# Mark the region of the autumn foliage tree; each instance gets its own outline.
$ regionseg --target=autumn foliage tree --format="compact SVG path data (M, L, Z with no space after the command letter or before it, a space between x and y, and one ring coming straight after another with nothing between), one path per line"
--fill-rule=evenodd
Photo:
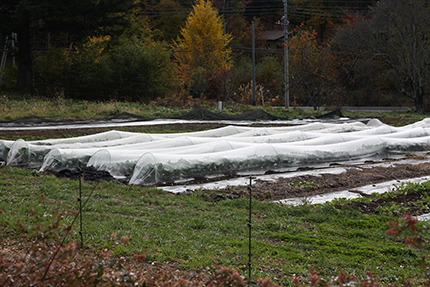
M295 100L301 101L301 104L307 104L303 100L307 101L313 97L314 99L313 105L318 105L318 102L322 102L329 92L327 88L332 83L336 76L336 71L334 67L334 57L330 52L330 47L328 43L318 44L316 31L310 28L306 28L303 24L294 29L292 38L290 39L289 48L291 87L294 91L300 98Z
M315 1L291 0L287 2L291 12L289 16L290 25L298 26L303 22L307 27L311 27L317 32L318 42L330 39L332 37L333 27L336 25L341 24L345 13L349 14L356 13L367 13L373 1L363 1L355 0L349 1L335 0Z
M221 70L227 71L230 67L230 60L231 50L227 47L231 39L231 35L223 33L223 25L222 20L217 11L213 6L211 0L198 0L194 6L186 21L185 27L181 31L181 35L173 45L174 56L179 68L180 73L184 82L188 82L188 84L195 87L197 94L201 94L206 89L206 85L211 79L207 78L209 74L214 74L214 71Z
M356 55L357 60L364 59L372 59L377 66L378 73L392 79L392 86L403 96L412 100L419 114L430 113L430 99L428 95L428 88L430 76L430 8L427 1L401 0L387 0L378 2L371 10L369 17L361 17L354 23L341 26L336 33L335 42L340 50L351 55Z

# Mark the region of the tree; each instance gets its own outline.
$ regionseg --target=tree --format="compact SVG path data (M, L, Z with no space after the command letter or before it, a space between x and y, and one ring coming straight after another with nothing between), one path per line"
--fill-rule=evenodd
M4 37L13 33L17 33L18 43L17 57L18 63L18 76L17 87L20 89L29 90L33 90L32 57L32 41L37 35L45 33L62 34L68 37L70 42L78 41L86 36L91 35L110 32L108 28L117 25L122 25L126 24L126 19L125 14L133 5L134 0L78 0L74 1L56 0L47 0L43 1L35 0L2 0L0 6L0 34Z
M227 46L231 40L231 35L223 33L223 26L222 21L217 12L210 1L198 0L194 6L192 11L188 17L185 26L181 31L181 37L174 43L173 47L175 54L175 58L179 65L183 67L187 67L195 69L201 67L207 70L224 69L229 67L229 63L231 51Z
M314 1L292 0L288 1L289 9L289 19L291 27L300 26L303 22L306 27L312 27L317 32L318 42L325 41L331 37L332 29L336 23L340 25L345 14L358 13L367 13L372 2L373 1L344 1L328 0Z
M179 68L179 72L182 79L182 84L190 89L190 93L196 96L201 96L209 86L208 83L214 83L213 76L222 74L226 75L230 67L230 59L231 51L228 47L232 35L223 33L223 25L222 20L213 6L210 0L198 0L186 20L185 27L181 29L181 38L178 38L173 45L174 56ZM217 70L222 70L222 72L217 72Z
M139 13L148 17L152 26L156 29L154 36L159 40L163 40L169 42L178 37L180 31L181 30L177 28L183 26L190 7L183 6L188 3L180 3L180 1L170 0L161 0L156 3L152 3L152 1L141 1L141 10Z
M169 94L175 86L174 68L171 64L171 53L166 44L154 41L149 37L129 36L125 34L118 39L117 43L105 52L104 48L109 45L109 40L96 39L84 46L75 53L72 63L66 71L65 92L69 97L98 100L107 99L126 100L147 102L158 97L163 97Z
M392 74L397 91L402 95L413 100L418 113L423 114L430 111L430 102L426 92L426 88L429 82L430 54L430 9L428 1L402 0L381 0L378 5L372 8L368 19L360 17L353 26L349 23L339 28L335 37L335 41L341 51L355 55L359 58L369 58L374 60L380 73L388 73Z
M400 98L394 95L396 92L391 80L387 81L387 74L382 75L378 70L376 62L370 57L363 57L358 53L346 52L344 47L340 47L336 42L332 42L331 49L331 53L335 55L337 60L336 67L338 77L336 80L337 86L345 91L340 99L342 105L366 106L373 105L400 105ZM358 14L350 14L343 19L342 25L351 27L357 25L361 16ZM385 87L393 87L388 91ZM381 91L385 94L381 96Z
M263 22L270 23L274 23L280 20L283 14L283 2L276 0L265 0L263 1L259 0L250 0L244 1L246 4L246 9L245 14L249 22L250 21L255 18L259 18Z
M309 96L310 100L313 96L315 99L314 104L322 100L321 96L327 93L326 87L336 78L336 72L334 68L334 57L330 53L328 44L323 44L319 45L317 41L317 34L316 30L305 28L303 23L302 25L293 30L293 35L289 43L290 65L291 84L293 89L297 89L298 92Z

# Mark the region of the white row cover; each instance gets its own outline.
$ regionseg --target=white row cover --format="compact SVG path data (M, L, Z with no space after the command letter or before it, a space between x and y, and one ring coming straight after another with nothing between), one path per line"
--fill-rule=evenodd
M361 122L343 123L328 123L318 122L295 126L281 127L264 127L258 128L239 126L229 126L222 128L204 131L187 133L153 134L133 133L114 131L81 137L27 142L23 140L12 141L0 140L0 156L10 165L25 165L38 168L42 171L87 166L93 166L100 170L109 171L113 176L130 178L130 184L139 184L150 185L181 180L189 180L198 176L213 176L232 172L241 174L256 173L260 174L272 170L282 170L295 169L301 166L326 166L332 163L351 163L399 157L407 153L426 152L430 150L430 118L404 127L390 127L373 118L366 125Z
M130 184L142 184L149 185L159 182L166 182L192 178L198 176L216 175L225 173L234 172L241 174L259 174L271 170L281 171L302 166L325 166L330 163L358 163L368 160L377 160L385 158L396 158L410 152L421 152L430 150L430 137L400 139L387 137L371 136L370 137L346 141L339 137L335 138L342 142L331 141L327 144L314 145L275 144L257 144L243 148L223 152L207 153L202 157L197 154L172 154L148 152L141 156L135 165Z
M28 165L32 167L39 167L42 163L44 158L51 150L58 149L75 149L98 148L113 146L120 146L164 139L191 136L189 137L212 138L221 138L231 136L239 137L270 135L274 135L294 130L319 130L320 132L337 126L338 129L346 130L357 129L363 129L367 127L362 123L358 122L353 124L346 123L341 125L332 123L328 124L316 123L300 126L273 128L255 128L236 126L227 126L222 128L204 131L184 133L156 134L146 134L125 132L112 130L112 131L79 137L62 139L51 139L27 142L21 139L12 143L10 142L3 144L3 153L8 155L1 157L10 165Z

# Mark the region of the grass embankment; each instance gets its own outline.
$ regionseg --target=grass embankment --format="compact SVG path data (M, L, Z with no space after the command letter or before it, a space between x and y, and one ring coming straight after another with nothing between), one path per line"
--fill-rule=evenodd
M323 114L337 107L326 107L325 110L304 110L299 107L287 109L280 107L270 107L255 106L224 102L220 112L218 102L194 100L180 101L176 99L167 99L155 101L148 104L140 103L111 101L101 102L82 101L67 99L60 97L50 99L21 95L14 95L0 94L0 121L13 120L20 118L35 116L50 119L75 119L79 120L96 119L104 119L118 114L122 112L126 112L150 118L168 117L181 115L192 110L195 106L201 106L213 112L225 114L239 114L251 111L260 108L274 115L291 119L306 118ZM362 113L342 111L346 117L354 118L377 117L404 119L403 124L411 123L426 117L425 115L419 115L412 111L404 112Z
M91 197L83 212L84 245L97 250L108 248L116 255L128 256L145 253L147 261L165 264L177 261L183 269L192 270L209 267L215 264L228 266L241 270L245 276L248 259L248 214L249 200L244 198L214 201L202 192L185 195L173 195L157 189L137 186L126 186L111 182L98 184L82 184L84 202L92 192ZM398 221L398 217L379 215L368 216L353 210L341 210L330 204L322 206L305 205L296 207L285 206L269 202L259 202L254 200L252 208L252 268L254 277L272 277L277 284L292 285L293 276L302 279L309 278L309 269L314 266L319 274L329 278L342 270L360 278L365 278L366 271L372 271L382 283L403 283L407 280L417 283L423 280L423 272L420 265L421 253L403 244L402 239L396 240L387 235L388 220ZM63 223L70 224L74 218L72 210L78 210L79 182L60 179L50 175L40 175L29 169L6 167L0 170L0 210L4 211L0 216L2 248L6 248L8 240L26 242L39 235L36 226L45 226L60 212L64 215ZM80 240L78 221L69 240ZM21 229L19 222L24 226L34 227ZM120 238L131 238L131 242L125 239L121 242ZM430 250L425 250L425 255L429 255Z

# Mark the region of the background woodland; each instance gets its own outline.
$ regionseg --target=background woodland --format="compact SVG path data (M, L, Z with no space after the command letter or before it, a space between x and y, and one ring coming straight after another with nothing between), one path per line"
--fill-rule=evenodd
M259 0L240 1L236 0L211 1L153 0L118 0L42 1L7 0L0 3L0 46L3 50L0 90L27 92L48 98L65 97L73 99L137 101L143 103L162 98L179 105L192 98L252 104L252 22L255 26L256 56L256 92L258 105L284 105L284 52L283 25L284 5L283 1ZM291 106L413 106L422 115L430 110L428 91L430 54L430 9L428 0L339 1L329 0L288 0L288 32L290 99Z

